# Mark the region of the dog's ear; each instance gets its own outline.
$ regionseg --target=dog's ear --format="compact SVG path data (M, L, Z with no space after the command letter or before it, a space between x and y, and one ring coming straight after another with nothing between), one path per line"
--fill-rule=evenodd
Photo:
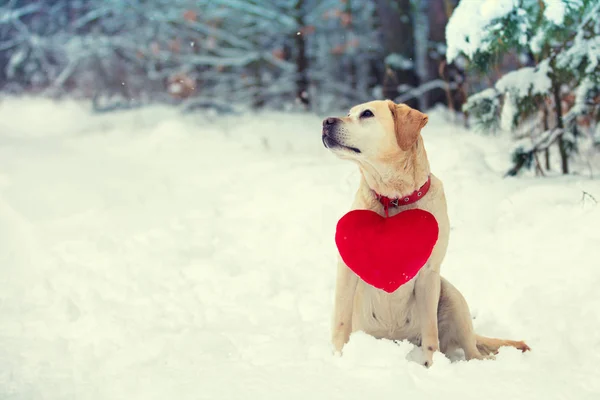
M405 151L411 148L417 142L421 129L428 123L428 116L423 113L404 104L396 104L393 102L388 100L388 105L394 121L394 127L397 141L400 148Z

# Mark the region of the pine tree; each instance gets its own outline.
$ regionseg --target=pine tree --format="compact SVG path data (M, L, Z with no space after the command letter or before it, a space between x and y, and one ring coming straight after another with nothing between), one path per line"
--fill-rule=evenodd
M447 57L449 62L462 53L470 60L469 69L481 75L488 74L511 56L519 68L501 77L492 87L470 96L464 108L475 120L479 130L494 131L499 127L513 131L518 142L512 156L514 165L506 174L515 175L524 167L535 167L537 174L551 168L550 150L553 145L558 149L562 174L568 174L570 170L569 160L577 151L578 140L581 136L581 120L585 119L597 122L599 117L600 71L600 2L593 0L507 0L496 2L468 2L463 0L456 9L447 27L448 52ZM546 157L545 164L540 161L540 153ZM473 23L465 24L466 19Z

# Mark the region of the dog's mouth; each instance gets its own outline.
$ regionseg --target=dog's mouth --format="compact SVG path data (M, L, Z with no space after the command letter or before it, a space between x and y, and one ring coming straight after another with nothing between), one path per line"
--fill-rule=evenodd
M322 136L322 141L325 147L332 150L335 149L343 149L351 151L355 153L359 154L362 152L357 148L353 147L344 145L340 143L331 137L331 136L324 134Z

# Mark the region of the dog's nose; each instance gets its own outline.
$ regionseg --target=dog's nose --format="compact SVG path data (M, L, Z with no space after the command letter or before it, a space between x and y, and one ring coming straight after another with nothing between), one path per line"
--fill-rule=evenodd
M339 119L334 117L329 117L323 120L323 127L334 125Z

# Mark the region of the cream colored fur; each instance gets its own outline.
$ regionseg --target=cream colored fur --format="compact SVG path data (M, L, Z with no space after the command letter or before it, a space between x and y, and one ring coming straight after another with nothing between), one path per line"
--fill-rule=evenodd
M351 160L358 164L362 178L351 209L370 209L384 216L384 209L374 195L374 191L391 198L403 197L420 188L431 175L431 186L427 195L415 203L389 210L390 216L411 208L420 208L433 214L439 223L439 238L427 263L413 279L390 294L369 285L360 279L339 259L338 263L333 316L332 341L335 350L340 353L354 331L363 331L377 338L408 340L422 347L426 367L432 366L434 352L439 350L446 354L458 348L463 349L467 360L488 358L502 346L513 346L524 351L529 349L525 343L484 337L474 333L468 305L459 291L440 275L440 267L448 247L449 225L445 195L442 183L431 171L420 130L429 122L426 115L403 104L398 105L390 101L374 101L353 107L347 117L326 119L323 124L323 139L326 146L340 158ZM373 116L360 117L365 110L370 110Z

